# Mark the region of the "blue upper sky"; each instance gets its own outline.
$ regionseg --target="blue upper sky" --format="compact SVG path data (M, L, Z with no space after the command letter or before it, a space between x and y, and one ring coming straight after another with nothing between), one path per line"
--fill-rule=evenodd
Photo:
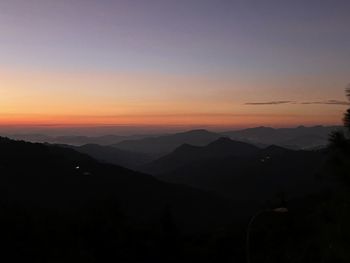
M113 0L69 0L56 1L40 0L2 0L0 4L0 48L1 64L12 67L24 67L64 69L79 69L138 71L191 72L228 72L246 72L250 74L268 72L275 73L310 73L326 71L343 71L349 66L350 50L350 1L342 0L299 0L295 1L273 0L238 1L232 0Z

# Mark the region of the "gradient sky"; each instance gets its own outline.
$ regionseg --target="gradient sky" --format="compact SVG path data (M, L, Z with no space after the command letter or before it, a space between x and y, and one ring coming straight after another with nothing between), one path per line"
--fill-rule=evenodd
M344 89L350 81L350 0L296 0L292 1L274 0L237 1L232 0L17 0L0 0L0 125L13 125L144 125L235 128L260 125L283 126L326 124L338 124L346 107Z

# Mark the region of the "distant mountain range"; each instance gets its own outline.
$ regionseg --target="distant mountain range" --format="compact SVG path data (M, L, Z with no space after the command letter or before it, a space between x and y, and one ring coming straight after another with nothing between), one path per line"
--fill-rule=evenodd
M268 127L260 127L241 130L236 131L232 131L221 133L227 136L231 138L231 139L244 141L259 145L278 145L286 148L295 149L307 149L324 146L327 146L330 133L333 131L344 129L339 126L320 126L308 127L300 126L296 128L281 128L277 129Z
M196 146L203 146L217 139L222 136L220 134L211 132L204 130L193 130L186 132L173 134L155 137L150 137L137 140L129 140L123 141L112 146L116 147L120 149L129 151L146 153L159 154L159 155L171 152L172 151L179 146L186 143Z
M285 128L277 129L265 127L261 127L235 131L231 131L220 133L216 133L204 130L195 130L187 132L155 137L149 137L141 139L123 141L111 146L121 149L136 152L159 154L164 154L169 153L178 147L183 144L189 144L195 146L203 146L212 142L223 136L239 141L246 142L262 148L272 145L276 145L291 149L308 149L321 148L327 146L329 135L332 131L341 129L341 127L335 126L321 126L307 127L301 126L296 128Z
M71 145L73 149L89 155L97 160L112 164L119 165L136 170L142 169L148 171L147 167L151 167L153 160L163 164L155 167L161 171L169 170L171 166L167 164L167 159L180 152L184 157L178 163L188 162L197 158L201 159L208 158L217 153L214 148L219 142L215 143L208 148L206 153L202 152L195 147L205 146L214 142L220 138L229 138L235 141L236 147L234 147L239 154L244 154L239 149L238 141L250 144L250 149L253 146L263 149L271 145L275 145L288 149L301 150L315 150L327 147L329 135L332 131L342 129L341 127L335 126L321 126L307 127L301 126L296 128L285 128L277 129L266 127L260 127L234 131L230 131L219 133L212 132L205 130L195 130L179 133L163 135L143 135L127 136L109 135L96 137L80 136L62 136L54 137L37 134L30 134L12 135L8 136L13 139L63 145ZM221 155L225 155L227 147L233 143L226 140L227 145L223 147Z
M122 141L132 139L142 139L151 135L134 135L128 136L110 135L98 136L94 137L84 136L50 136L42 134L1 134L1 136L10 138L16 140L22 140L30 142L42 143L61 144L66 144L79 146L87 144L109 145L121 142Z
M87 144L95 144L107 146L112 146L121 150L125 150L129 152L136 152L150 154L160 156L171 152L183 144L189 144L195 146L203 146L208 144L223 136L228 137L234 140L250 143L262 148L271 145L276 145L291 149L312 149L325 147L328 143L328 139L329 135L332 131L342 129L340 126L321 126L307 127L301 126L296 128L282 128L278 129L266 127L260 127L234 131L220 132L212 132L205 130L194 130L180 133L161 135L133 135L129 136L109 135L95 137L81 136L59 136L55 137L39 134L3 134L3 136L18 140L23 140L31 142L36 142L56 144L66 144L79 146Z

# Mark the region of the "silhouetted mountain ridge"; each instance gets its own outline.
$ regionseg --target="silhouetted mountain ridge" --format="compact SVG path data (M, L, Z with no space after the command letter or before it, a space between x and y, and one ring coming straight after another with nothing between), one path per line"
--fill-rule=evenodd
M205 160L218 159L229 157L229 156L234 157L234 156L239 157L255 153L260 149L252 145L246 143L234 141L228 138L222 137L213 142L212 142L205 146L195 146L187 144L182 145L176 149L171 153L141 167L142 170L153 174L157 174L164 173L185 165L192 162L197 162Z
M222 132L211 132L204 129L191 130L186 132L162 135L132 135L128 136L112 135L108 135L95 137L83 136L49 136L41 134L7 134L6 136L16 139L21 139L32 142L45 142L57 144L83 145L88 144L111 145L111 146L132 152L138 152L155 154L160 155L169 153L181 145L187 143L192 145L203 146L221 137L228 137L234 140L253 144L259 147L265 147L272 144L279 145L287 148L296 149L310 149L324 147L328 144L328 136L333 130L343 129L339 126L322 126L321 125L311 127L299 126L295 128L275 128L260 126L262 127L250 128L241 130Z
M255 144L269 145L273 144L289 148L296 149L305 149L317 147L322 146L326 146L328 143L328 139L329 135L332 131L342 129L342 127L338 126L323 126L319 125L311 127L299 126L295 128L278 128L264 127L250 128L241 130L225 132L223 134L235 140L241 140L248 141Z
M87 136L75 135L53 136L46 135L42 134L3 134L7 137L16 140L22 140L30 142L43 143L60 144L64 144L80 146L87 144L109 145L121 142L122 141L130 139L139 139L147 137L151 135L133 135L127 136L113 135L93 136L95 137Z
M121 149L130 151L146 153L159 154L159 155L168 153L174 150L181 145L186 143L197 146L204 146L222 136L219 135L219 134L207 131L208 130L193 130L191 131L156 137L140 139L141 140L129 140L113 145L114 146Z

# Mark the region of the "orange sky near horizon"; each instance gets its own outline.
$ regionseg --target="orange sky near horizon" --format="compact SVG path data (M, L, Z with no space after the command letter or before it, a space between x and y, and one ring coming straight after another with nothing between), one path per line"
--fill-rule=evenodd
M340 124L346 105L330 104L322 103L331 100L345 101L342 79L337 76L277 76L273 79L263 76L251 78L247 76L232 76L172 75L149 73L63 72L4 70L0 71L0 125L67 125L154 125L165 126L169 125L229 127L270 126L293 126L297 125ZM247 105L247 103L267 103L276 101L291 101L291 103L256 105ZM338 89L329 89L332 84Z

